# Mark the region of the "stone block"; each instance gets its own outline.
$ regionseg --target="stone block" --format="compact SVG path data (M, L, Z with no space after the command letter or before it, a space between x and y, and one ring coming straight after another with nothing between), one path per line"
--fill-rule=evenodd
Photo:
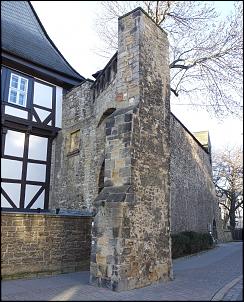
M92 219L80 217L61 217L57 218L51 215L45 215L45 223L44 225L43 215L18 213L18 222L22 221L24 223L17 223L22 227L17 227L11 232L15 234L16 240L12 240L11 233L6 229L1 234L3 238L11 241L3 257L2 278L17 278L24 273L26 277L33 275L55 272L62 271L62 262L67 264L66 271L74 271L76 267L80 267L80 254L89 261L91 245L90 231ZM7 221L11 222L9 226L11 229L16 221L16 215L13 213L2 213L1 216L2 221ZM81 232L83 225L88 233ZM21 225L26 225L28 218L28 227L23 228ZM80 245L73 244L80 241ZM65 228L65 232L60 231ZM32 234L28 229L31 228ZM42 221L42 225L38 222Z
M115 123L115 119L110 117L108 121L107 123L106 121L106 128L112 129L110 128L114 127Z
M118 133L120 134L127 133L131 131L132 127L130 122L127 123L123 124L122 124L118 126Z
M110 193L107 199L108 202L123 202L125 200L126 194L124 193L112 193L111 195Z
M131 122L132 120L132 114L128 113L124 115L124 121L127 122Z
M107 128L106 131L106 136L107 136L111 135L112 129L111 128Z

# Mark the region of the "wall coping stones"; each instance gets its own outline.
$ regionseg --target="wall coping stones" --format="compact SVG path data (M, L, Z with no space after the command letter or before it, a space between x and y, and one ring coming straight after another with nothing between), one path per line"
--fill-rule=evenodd
M201 148L202 149L209 155L209 153L206 149L190 131L191 130L188 130L186 126L171 112L170 113L170 114L172 118L173 119L177 121L184 129L194 140Z
M138 7L133 10L119 17L118 20L119 20L131 14L135 15L136 14L140 15L140 11L146 15L161 31L167 36L168 36L167 32L165 32L165 30L160 27L145 10L140 7Z
M63 214L45 213L38 213L22 212L2 211L1 214L3 216L8 216L12 215L16 217L16 216L21 217L25 216L26 217L32 217L37 216L34 218L38 218L40 217L44 218L48 216L48 217L59 218L69 217L70 218L79 218L81 217L89 219L93 217L93 214L87 215L89 214L75 214Z

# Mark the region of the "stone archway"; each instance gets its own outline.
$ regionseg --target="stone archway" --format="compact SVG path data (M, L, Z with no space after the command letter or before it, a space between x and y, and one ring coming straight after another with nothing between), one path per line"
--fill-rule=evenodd
M106 131L106 122L111 115L116 111L116 110L117 109L112 107L105 110L99 120L96 131L97 154L100 159L96 173L97 177L97 195L101 192L104 187L104 181L105 161L105 151Z
M116 109L117 108L108 108L102 115L98 123L97 127L99 127L105 119L109 117Z

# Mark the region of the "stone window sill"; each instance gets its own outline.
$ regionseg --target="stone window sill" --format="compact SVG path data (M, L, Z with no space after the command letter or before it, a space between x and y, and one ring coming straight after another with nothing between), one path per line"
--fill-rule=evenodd
M67 157L74 156L74 155L78 155L80 152L80 150L79 149L75 149L75 150L68 152Z

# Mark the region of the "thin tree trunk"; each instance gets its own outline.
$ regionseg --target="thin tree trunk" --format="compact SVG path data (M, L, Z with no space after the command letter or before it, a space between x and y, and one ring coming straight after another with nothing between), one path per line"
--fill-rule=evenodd
M231 199L230 214L229 212L230 218L230 227L232 234L232 239L234 239L233 237L233 233L235 229L235 223L236 225L235 220L235 198L232 197Z

